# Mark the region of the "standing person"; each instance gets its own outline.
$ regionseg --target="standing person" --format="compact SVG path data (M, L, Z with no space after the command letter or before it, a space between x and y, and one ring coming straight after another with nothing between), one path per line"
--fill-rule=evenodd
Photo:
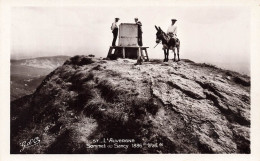
M119 18L115 18L115 22L112 23L111 29L113 34L113 38L112 45L113 46L117 46L115 45L116 43L116 42L118 34L118 24Z
M142 29L142 24L139 20L138 22L138 18L135 18L135 21L138 26L138 44L139 46L143 46L142 39L142 32L143 34Z

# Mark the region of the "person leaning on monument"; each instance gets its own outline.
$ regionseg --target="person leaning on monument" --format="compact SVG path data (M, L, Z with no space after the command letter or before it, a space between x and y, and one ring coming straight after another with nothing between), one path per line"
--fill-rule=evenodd
M115 45L116 43L116 42L118 34L118 27L119 25L118 24L119 18L115 18L115 22L112 23L111 28L113 35L113 37L112 46L117 46Z
M143 34L142 29L142 24L139 20L138 22L138 18L135 18L135 22L138 26L138 44L139 46L143 46L142 39L142 32Z

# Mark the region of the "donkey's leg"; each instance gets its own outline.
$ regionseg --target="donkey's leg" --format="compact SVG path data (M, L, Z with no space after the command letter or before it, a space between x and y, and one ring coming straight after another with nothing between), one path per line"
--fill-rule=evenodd
M176 61L176 55L175 48L173 48L174 56L173 62L174 61Z
M166 61L166 57L167 53L166 54L166 49L164 49L164 54L165 58L164 59L164 63Z
M167 57L166 61L168 62L169 52L169 48L167 48Z
M180 46L177 46L177 49L178 61L180 61L179 54L179 50Z

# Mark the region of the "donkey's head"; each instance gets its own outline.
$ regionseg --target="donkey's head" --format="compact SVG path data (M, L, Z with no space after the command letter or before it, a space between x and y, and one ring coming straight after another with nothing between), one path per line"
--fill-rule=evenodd
M157 30L156 37L156 43L158 43L164 39L164 33L160 27L155 26L156 30Z

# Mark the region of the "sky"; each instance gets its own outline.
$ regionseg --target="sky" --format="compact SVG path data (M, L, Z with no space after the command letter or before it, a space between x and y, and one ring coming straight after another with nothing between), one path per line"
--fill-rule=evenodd
M234 70L244 74L250 74L250 8L241 6L194 6L190 7L184 6L175 7L163 6L154 6L118 6L114 7L108 6L60 7L13 7L11 19L11 58L18 59L43 56L66 55L70 56L75 55L93 54L97 57L106 57L113 38L110 27L116 16L120 18L119 23L134 23L134 18L137 16L143 25L143 45L149 47L148 52L150 58L164 58L161 44L155 48L156 32L155 25L160 26L165 32L171 23L171 19L174 18L178 20L176 23L178 29L177 34L181 42L180 53L181 58L189 59L196 62L213 64L223 68ZM170 50L170 58L173 58L173 54Z

